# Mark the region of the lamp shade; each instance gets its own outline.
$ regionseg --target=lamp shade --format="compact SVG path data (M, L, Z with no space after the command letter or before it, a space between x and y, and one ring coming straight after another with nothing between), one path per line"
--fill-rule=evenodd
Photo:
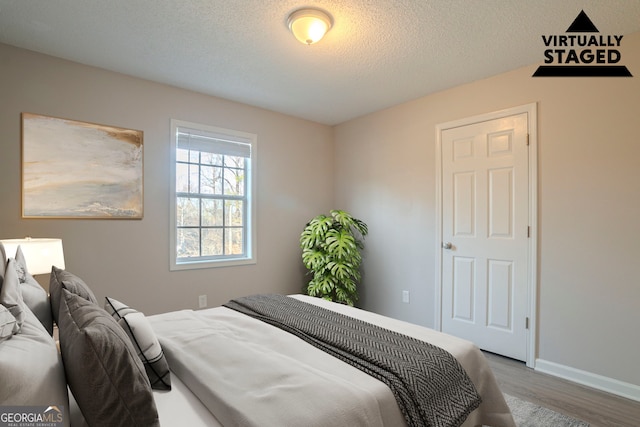
M14 258L18 247L20 247L25 259L28 272L32 275L45 274L49 274L53 265L61 269L65 268L62 240L54 238L26 238L24 239L12 239L0 240L5 248L7 257Z
M332 26L332 21L329 15L323 11L316 9L301 9L292 13L288 19L288 27L295 37L301 42L308 45L316 43L323 38L326 33Z

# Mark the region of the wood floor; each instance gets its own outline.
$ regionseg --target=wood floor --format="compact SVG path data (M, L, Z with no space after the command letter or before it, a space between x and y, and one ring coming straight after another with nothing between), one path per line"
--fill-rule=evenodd
M620 397L574 383L549 375L537 372L527 367L524 363L493 354L484 352L503 392L554 410L559 412L590 423L591 427L640 427L640 402Z

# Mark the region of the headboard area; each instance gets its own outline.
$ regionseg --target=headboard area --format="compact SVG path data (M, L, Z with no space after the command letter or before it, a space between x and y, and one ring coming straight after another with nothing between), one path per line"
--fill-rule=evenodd
M69 406L68 392L62 360L52 335L52 316L47 293L26 271L23 257L19 250L15 258L7 260L4 248L0 248L0 376L2 383L0 390L0 411L12 417L21 416L21 407L41 407L42 415L62 426L70 426L66 412Z
M0 413L19 426L21 420L34 419L45 420L49 426L70 427L70 392L88 425L130 426L159 427L158 415L150 381L139 353L125 330L111 314L99 306L94 294L82 279L67 271L53 267L50 276L50 296L27 271L25 260L19 247L14 257L7 258L4 247L0 244ZM54 321L58 328L60 340L58 345L53 337Z

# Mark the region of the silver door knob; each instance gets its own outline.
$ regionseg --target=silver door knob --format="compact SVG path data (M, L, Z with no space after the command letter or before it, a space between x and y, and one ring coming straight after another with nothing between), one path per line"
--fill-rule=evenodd
M450 242L443 242L442 244L442 248L448 250L450 250L452 247L452 243Z

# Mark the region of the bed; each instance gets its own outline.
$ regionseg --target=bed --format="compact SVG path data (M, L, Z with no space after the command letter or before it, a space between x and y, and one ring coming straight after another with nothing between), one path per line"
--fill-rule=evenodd
M270 405L278 405L269 399L290 389L290 398L302 403L312 398L315 403L319 393L328 400L317 407L302 406L300 411L277 415L289 419L305 419L300 425L310 426L341 425L405 425L404 420L390 391L383 383L319 350L289 333L225 307L196 311L188 310L151 316L149 318L178 377L199 388L199 383L218 382L217 390L222 396L215 395L216 390L203 393L208 407L217 409L219 425L234 425L235 421L228 407L249 407L258 415L247 420L247 425L261 425L257 420L265 415L259 407L259 399L254 399L253 391ZM510 412L482 353L471 343L436 331L355 308L303 295L293 295L288 297L316 305L438 345L452 354L466 370L482 398L483 403L467 417L464 426L486 425L497 426L514 426ZM340 407L340 395L328 396L317 391L306 393L305 387L296 387L297 381L304 381L310 370L320 377L328 376L331 382L344 382L354 389L364 390L375 403L369 402L369 413L342 415L350 421L338 418L327 419L328 408ZM208 361L219 367L208 376L197 370L189 370L174 357L196 365L202 355L189 356L180 345L189 340L199 341L210 338L212 346L219 349L216 354L209 354ZM277 370L278 360L283 360L283 370ZM230 346L231 342L240 342L242 347ZM172 341L176 336L182 336L184 340ZM275 364L266 363L271 358L275 359ZM283 409L289 406L285 398ZM185 338L184 331L188 329L189 333ZM275 425L268 421L265 425Z
M9 320L0 341L0 408L21 406L48 416L58 415L56 426L191 426L389 426L407 425L407 418L394 393L384 382L310 344L291 333L228 306L195 311L186 310L147 316L114 299L99 304L88 285L72 273L54 268L51 275L50 298L36 289L19 258L8 262L1 268L0 319L11 319L21 306L21 325L19 333ZM453 356L475 387L482 402L466 416L463 425L516 426L484 356L473 344L429 329L354 308L303 295L289 295L282 299L328 311L432 344ZM54 322L59 328L59 348L51 334ZM20 300L15 291L16 284L25 296Z

